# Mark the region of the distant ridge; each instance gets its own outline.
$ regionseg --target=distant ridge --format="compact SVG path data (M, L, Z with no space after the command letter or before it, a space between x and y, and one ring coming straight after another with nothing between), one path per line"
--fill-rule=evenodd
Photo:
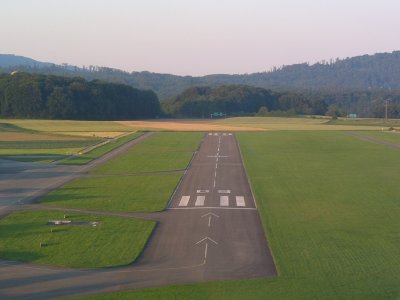
M279 67L267 72L248 74L230 75L222 74L199 77L185 76L180 76L147 72L128 72L112 68L92 66L80 68L66 64L62 65L40 62L29 58L7 54L0 54L0 72L9 72L16 70L37 73L74 77L78 76L90 80L97 79L127 84L140 89L150 89L156 92L161 100L173 97L192 86L209 86L213 87L222 85L243 84L281 91L312 91L375 90L379 89L388 90L400 90L400 51L394 51L390 53L381 53L350 58L325 61L314 64L305 63Z
M18 56L13 54L0 54L0 67L3 68L8 68L18 66L25 66L35 68L43 68L50 67L55 64L50 63L42 62L26 57L22 56Z

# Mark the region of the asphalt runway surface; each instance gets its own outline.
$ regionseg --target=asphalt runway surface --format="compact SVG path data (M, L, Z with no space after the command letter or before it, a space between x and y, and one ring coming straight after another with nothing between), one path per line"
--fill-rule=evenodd
M11 262L0 262L0 299L47 299L70 296L185 283L203 282L226 279L239 279L276 276L277 274L242 161L235 135L226 133L210 133L205 136L199 150L195 154L191 163L164 212L145 215L141 214L119 214L125 217L141 217L158 221L157 227L140 258L132 265L120 268L78 270Z

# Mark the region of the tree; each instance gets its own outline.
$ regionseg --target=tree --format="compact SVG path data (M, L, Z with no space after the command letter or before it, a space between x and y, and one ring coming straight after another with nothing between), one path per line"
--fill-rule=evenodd
M257 116L262 117L264 117L268 115L268 108L266 106L262 106L262 108L261 106L257 113Z

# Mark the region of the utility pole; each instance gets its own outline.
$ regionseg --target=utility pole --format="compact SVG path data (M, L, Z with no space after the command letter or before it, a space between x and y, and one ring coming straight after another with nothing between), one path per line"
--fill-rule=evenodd
M391 99L386 99L385 102L385 121L387 124L388 120L388 104L390 100Z

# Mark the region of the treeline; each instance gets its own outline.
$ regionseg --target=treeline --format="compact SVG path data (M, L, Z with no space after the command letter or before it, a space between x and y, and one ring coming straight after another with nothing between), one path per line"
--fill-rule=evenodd
M375 117L383 117L385 114L385 100L390 99L388 103L388 115L392 118L396 118L400 117L400 91L369 91L333 93L323 92L310 92L306 93L286 92L276 92L266 89L243 85L227 85L214 88L210 87L192 87L175 97L162 103L163 109L169 116L178 117L209 118L211 114L216 112L224 114L228 116L241 115L252 115L256 114L263 115L327 115L335 117L344 116L351 114L356 114L362 117L374 116Z
M114 120L148 118L153 118L160 115L160 104L157 96L153 91L135 89L128 85L104 82L98 80L90 81L80 78L71 78L24 73L18 72L11 75L0 75L0 116L6 118L32 118L55 119L96 120Z

